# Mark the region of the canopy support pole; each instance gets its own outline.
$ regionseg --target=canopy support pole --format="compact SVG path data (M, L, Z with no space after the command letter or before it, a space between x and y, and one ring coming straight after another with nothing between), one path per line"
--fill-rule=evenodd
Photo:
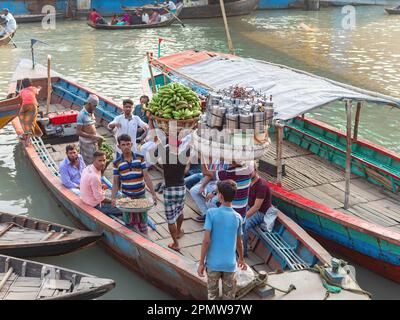
M50 111L51 95L52 90L51 83L51 55L48 55L47 60L47 100L46 109L46 113L47 115Z
M350 188L351 168L351 153L352 139L351 135L352 131L352 101L350 100L346 100L346 106L347 120L346 151L346 155L345 178L345 194L344 209L348 209L349 207Z
M224 0L220 0L220 4L225 28L227 38L228 46L230 54L231 54L235 55L235 51L233 45L232 39L231 38L227 20L226 15L225 7L224 4Z
M155 80L152 69L151 65L151 61L150 54L148 51L146 54L147 58L148 66L151 78L152 86L152 93L156 93L156 85Z
M275 131L276 151L276 159L277 175L277 179L276 181L277 185L281 186L282 182L282 158L283 138L283 128L284 126L278 122L276 122L275 125Z
M361 107L363 106L363 102L362 101L358 101L360 102L357 102L357 106L355 118L355 121L353 135L353 140L356 141L358 137L359 120L360 120Z

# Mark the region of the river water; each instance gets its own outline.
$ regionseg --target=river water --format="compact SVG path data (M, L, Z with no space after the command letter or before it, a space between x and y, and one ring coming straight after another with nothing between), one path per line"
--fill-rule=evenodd
M237 53L242 56L251 57L287 65L351 84L400 98L400 17L386 15L380 6L366 6L355 8L355 29L345 30L342 26L343 15L340 8L325 8L318 12L307 12L299 10L258 11L249 16L229 18L229 23L233 40ZM73 21L57 22L56 30L45 30L38 24L24 24L20 26L14 39L18 48L10 46L0 48L0 98L6 95L9 80L16 65L21 58L30 58L29 39L34 38L47 43L36 45L35 56L38 62L45 63L47 55L51 53L53 69L117 101L128 97L136 99L141 95L141 65L146 51L157 51L157 40L159 36L171 40L162 43L162 55L190 49L217 51L227 51L224 28L221 19L185 20L185 28L176 23L169 28L121 31L102 31L89 28L84 21ZM23 213L65 224L72 225L45 188L32 168L24 159L11 126L0 130L0 211ZM111 257L97 245L78 252L59 257L43 258L37 260L115 279L117 287L106 295L103 299L163 299L172 297L149 284L139 276L128 270ZM388 107L366 106L361 115L359 136L381 144L392 150L400 152L400 111ZM371 291L376 299L400 299L400 286L356 265L357 278L362 288ZM315 110L313 116L344 129L344 105L337 104L328 110Z

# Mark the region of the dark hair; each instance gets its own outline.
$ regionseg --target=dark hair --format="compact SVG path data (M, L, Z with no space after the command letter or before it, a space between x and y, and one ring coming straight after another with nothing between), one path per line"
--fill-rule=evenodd
M124 141L128 141L130 142L132 141L131 137L127 134L120 134L122 135L118 136L117 140L119 145L120 143L120 142Z
M100 150L98 150L93 153L93 157L94 159L99 157L106 156L106 153Z
M150 100L148 96L146 95L142 95L140 98L140 100L145 99L147 99L148 102Z
M91 10L95 12L97 10L95 8L91 8L93 9Z
M237 188L237 187L236 183L232 180L223 180L225 181L220 181L217 183L217 187L218 191L222 194L223 197L226 202L232 202L236 194Z
M69 151L76 150L77 149L75 145L73 144L69 144L66 146L66 150L67 154Z
M123 101L123 105L127 104L131 104L133 106L134 103L133 102L131 99L126 99L124 100Z
M23 88L26 88L32 86L32 83L30 79L28 78L24 78L21 83Z

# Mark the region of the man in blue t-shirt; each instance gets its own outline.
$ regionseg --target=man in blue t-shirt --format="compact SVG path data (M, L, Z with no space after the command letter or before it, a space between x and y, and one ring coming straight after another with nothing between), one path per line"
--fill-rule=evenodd
M236 183L232 180L226 180L217 182L218 199L221 204L220 208L213 208L208 210L204 226L205 232L201 250L201 255L198 270L199 276L204 277L204 270L207 269L208 300L216 300L219 295L219 280L222 279L222 291L224 300L231 300L235 299L236 287L236 265L243 270L247 269L243 256L242 231L242 217L232 207L232 202L235 196L237 189ZM239 256L238 261L236 261L236 250Z

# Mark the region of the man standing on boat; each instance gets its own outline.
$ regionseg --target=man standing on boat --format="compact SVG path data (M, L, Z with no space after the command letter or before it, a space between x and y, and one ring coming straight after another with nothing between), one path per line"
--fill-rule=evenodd
M142 136L145 136L148 129L148 125L144 122L137 116L132 114L133 110L133 101L129 99L123 100L123 114L116 116L113 121L109 123L108 128L115 131L115 137L117 144L117 153L116 158L118 158L122 153L121 149L119 148L118 137L124 134L130 135L131 140L132 152L137 152L137 146L136 141L138 129L141 128L143 132Z
M224 300L234 300L236 291L236 270L237 266L243 270L247 269L243 256L242 235L242 218L232 207L232 202L237 191L236 183L232 180L224 180L217 183L218 199L221 204L220 208L213 208L208 210L206 217L204 237L201 249L201 255L198 270L198 276L204 277L205 268L207 271L208 300L214 300L218 299L219 293L219 281L222 280L222 292ZM236 252L238 252L238 260L236 260Z
M116 202L116 195L120 188L124 195L132 199L145 197L145 186L146 184L153 198L155 204L157 200L152 181L147 171L144 157L132 151L132 141L130 136L126 134L123 134L118 137L118 145L122 153L113 163L114 167L113 175L112 204L115 208ZM140 232L147 234L147 218L145 214L141 213L131 213L129 224L131 226L137 226Z
M95 8L93 8L89 15L88 19L94 24L96 24L97 17L98 18L102 16L97 12Z
M61 162L59 166L60 176L62 182L65 187L69 189L77 195L80 196L80 182L82 173L86 166L81 155L79 154L75 145L66 145L66 155L65 159Z
M96 123L94 112L99 102L98 96L91 94L88 98L85 105L79 113L77 117L77 129L76 133L79 137L79 144L80 152L84 160L86 165L93 164L93 155L94 153L102 143L103 139L100 135L97 134L95 123Z
M10 35L14 33L15 32L17 28L17 24L15 19L12 14L11 14L7 8L5 8L2 10L2 14L0 16L1 18L5 19L6 23L5 27L1 29L0 30L0 37L2 37L8 34Z

